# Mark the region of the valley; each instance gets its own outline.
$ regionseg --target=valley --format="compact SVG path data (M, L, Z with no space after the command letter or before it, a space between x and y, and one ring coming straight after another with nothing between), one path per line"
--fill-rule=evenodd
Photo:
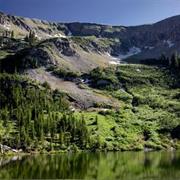
M24 152L39 152L43 153L88 151L128 151L174 150L180 148L180 67L178 29L180 25L178 20L179 16L170 18L154 24L134 27L112 26L84 23L56 23L13 16L0 13L0 101L0 143Z

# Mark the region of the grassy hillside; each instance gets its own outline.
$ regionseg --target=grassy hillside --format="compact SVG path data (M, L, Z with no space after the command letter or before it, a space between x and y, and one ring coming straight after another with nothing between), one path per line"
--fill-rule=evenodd
M83 118L76 119L69 109L68 101L66 96L57 90L52 91L47 83L43 83L42 85L36 83L16 74L12 75L4 74L0 74L0 100L1 98L0 107L0 142L16 149L21 149L26 151L39 150L46 150L48 151L56 149L57 150L62 150L72 147L78 147L84 149L86 144L88 141L87 130Z
M104 69L98 68L92 71L88 76L92 83L88 84L90 90L97 91L104 96L110 96L115 98L120 103L120 107L113 108L106 106L106 104L97 103L94 107L86 110L70 110L67 102L72 100L55 89L54 93L50 88L49 84L45 83L41 85L22 77L22 75L14 75L2 74L0 79L1 85L1 143L9 145L15 148L21 148L25 150L70 150L75 151L79 149L94 150L129 150L156 149L162 149L179 148L179 131L176 130L180 124L180 95L179 72L172 69L140 65L123 65L116 67L111 67ZM83 82L81 86L88 88Z
M174 140L172 142L171 134L174 128L178 126L180 122L180 107L179 96L180 94L179 73L173 70L155 67L151 67L139 65L127 65L114 68L110 68L105 70L98 69L93 71L91 75L94 81L92 84L94 87L102 89L105 94L109 94L118 99L121 105L120 109L116 110L109 110L103 109L98 112L84 112L84 116L88 118L89 126L93 133L92 137L97 137L94 139L99 139L102 148L106 147L115 149L131 150L149 148L158 149L174 147L178 146L178 141ZM100 86L98 83L101 79L108 81L107 85ZM94 122L92 126L90 122ZM92 121L92 116L94 117Z
M16 70L19 71L24 71L28 69L41 67L45 67L54 66L62 69L66 71L70 71L76 73L86 73L97 67L105 67L109 66L110 62L112 61L112 57L106 53L112 50L111 46L116 46L116 41L113 39L106 39L104 38L98 39L91 37L84 37L82 38L78 37L56 38L52 38L45 40L40 41L40 40L35 39L33 43L30 43L29 40L22 40L24 39L19 40L8 38L0 37L0 44L2 40L2 47L0 47L1 71L12 72Z

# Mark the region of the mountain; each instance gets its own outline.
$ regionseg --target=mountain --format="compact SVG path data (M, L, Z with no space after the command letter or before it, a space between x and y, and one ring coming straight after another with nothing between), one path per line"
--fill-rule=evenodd
M21 149L25 151L69 151L88 150L92 151L101 150L115 151L120 150L145 150L176 149L180 148L180 70L180 57L174 52L179 51L179 36L180 16L173 17L154 24L131 27L102 25L86 23L56 23L8 15L0 12L0 138L1 147L11 146L4 149ZM140 64L145 62L151 66ZM172 58L167 59L173 54ZM161 60L159 58L163 54Z
M16 36L20 38L26 36L32 29L36 34L36 35L39 40L53 38L64 38L78 36L85 38L90 38L88 37L93 36L97 38L87 39L90 41L89 44L92 48L96 49L98 45L104 43L105 40L107 43L104 50L100 45L99 50L110 54L117 57L119 59L130 59L131 57L131 62L143 59L150 58L159 58L163 53L167 56L171 56L175 51L180 51L179 38L180 16L175 16L153 24L149 25L136 26L132 27L102 25L86 23L58 23L20 17L13 16L0 13L0 31L1 33L6 30L12 30L15 32Z

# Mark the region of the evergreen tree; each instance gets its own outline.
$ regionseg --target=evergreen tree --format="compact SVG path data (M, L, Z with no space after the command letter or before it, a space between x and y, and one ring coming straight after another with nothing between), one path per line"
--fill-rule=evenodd
M14 31L11 31L11 38L14 39L15 37L15 35Z
M171 57L169 65L170 65L170 67L178 69L180 66L180 58L177 52L175 52Z
M59 147L63 146L67 147L73 144L75 144L79 147L85 148L87 143L89 142L88 136L89 137L84 116L78 119L69 111L68 106L66 99L62 93L58 92L54 92L49 89L44 88L40 88L34 84L32 84L26 79L21 77L16 74L12 75L2 74L4 75L0 75L0 100L0 118L2 121L3 130L4 128L8 134L0 137L2 142L6 142L7 145L11 145L16 148L22 148L26 151L32 142L36 148L38 146L38 142L46 140L49 141L51 149L55 148L54 147L54 143L59 143ZM12 132L11 129L15 129Z
M34 45L34 43L35 43L37 39L36 40L36 35L34 31L30 30L29 34L25 37L25 39L28 43L29 41L30 46Z

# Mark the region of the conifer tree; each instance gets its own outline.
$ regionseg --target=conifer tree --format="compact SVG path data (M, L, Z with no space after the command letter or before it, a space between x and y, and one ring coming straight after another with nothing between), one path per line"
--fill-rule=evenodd
M15 37L15 35L14 31L11 31L11 38L14 39Z

